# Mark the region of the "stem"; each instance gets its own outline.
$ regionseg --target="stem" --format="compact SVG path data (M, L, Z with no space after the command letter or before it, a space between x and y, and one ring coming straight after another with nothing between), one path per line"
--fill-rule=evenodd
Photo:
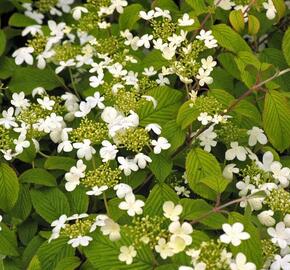
M70 92L71 91L66 85L63 81L55 72L48 64L48 67L53 73L56 78L66 90Z
M71 81L72 87L77 97L78 95L79 99L80 97L76 89L76 86L74 82L73 75L71 69L72 68L69 68L69 72Z
M49 156L40 151L37 152L42 156L46 158L49 158Z
M207 217L213 213L215 213L219 212L223 209L229 206L243 201L248 199L248 197L245 197L237 199L234 200L217 207L214 207L213 209L206 213L202 215L198 218L190 222L192 224L198 223L201 220Z
M110 216L110 213L108 204L105 192L103 192L103 198L106 211L108 216Z
M262 86L271 81L289 72L290 72L290 68L288 68L281 71L276 72L274 75L263 81L255 84L250 88L242 95L233 102L222 114L223 115L231 111L243 100L255 91L259 91ZM209 124L199 129L191 138L190 143L194 140L202 133L212 125L213 124ZM172 157L174 157L178 154L183 150L184 146L180 148L175 152L173 153Z

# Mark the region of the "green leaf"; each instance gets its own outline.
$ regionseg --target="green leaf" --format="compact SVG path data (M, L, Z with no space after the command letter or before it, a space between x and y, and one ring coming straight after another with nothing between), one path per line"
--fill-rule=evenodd
M163 154L159 154L157 155L153 153L152 153L149 155L152 160L152 161L149 165L149 169L150 169L157 179L158 181L163 182L171 172L173 164L173 163L170 157L167 157Z
M165 201L171 201L175 203L178 201L178 197L176 193L171 189L171 187L164 183L160 184L156 184L150 192L145 205L144 210L144 214L153 215L162 215L163 211L162 208Z
M51 90L58 87L62 85L63 79L57 76L53 70L47 68L42 70L37 68L29 67L17 67L15 71L9 84L10 90L14 92L19 92L23 91L26 94L31 94L32 90L37 87L42 87L47 90Z
M148 94L156 99L158 103L156 108L154 108L152 102L149 102L138 111L138 114L140 118L140 124L144 126L151 123L157 123L162 125L169 121L173 119L176 114L181 102L182 97L182 93L166 86L158 87L148 92Z
M20 219L25 220L31 212L32 206L29 190L29 185L25 185L21 184L20 187L19 191L19 195L16 203L9 213L14 217L16 217Z
M5 211L9 211L15 204L17 200L19 191L19 184L15 171L5 163L1 163L0 166L0 208L4 210Z
M205 2L206 1L194 0L186 0L186 3L194 10L194 14L197 16L199 16L200 15L208 12L208 8Z
M218 193L222 193L226 188L230 182L230 181L226 179L220 175L209 175L211 176L207 176L201 179L200 182L203 183L211 189Z
M19 255L17 246L17 242L16 235L11 231L7 228L7 226L2 223L1 226L2 229L0 233L0 253L1 255L12 256L17 256Z
M273 3L277 12L278 17L277 21L278 19L278 21L285 15L286 9L285 1L284 0L272 0Z
M144 9L143 8L142 5L138 4L131 4L124 9L124 12L120 15L119 20L119 25L121 30L123 30L127 29L131 30L136 22L140 19L139 14L140 11Z
M37 232L38 228L38 224L37 222L30 219L28 219L26 220L18 226L18 236L21 242L22 243L26 246L33 238Z
M14 59L4 56L3 55L0 59L0 79L6 79L10 77L13 73L16 67L16 65Z
M260 26L260 22L255 16L251 15L249 15L248 18L248 33L251 35L255 35L259 32Z
M226 218L220 213L213 212L213 207L206 202L205 200L201 199L189 199L185 198L180 200L180 203L183 207L183 211L181 215L183 219L189 220L192 221L194 220L207 226L214 229L219 229L223 226L221 225L227 222Z
M60 260L55 269L56 270L69 270L76 269L81 263L80 259L77 257L66 257L61 260Z
M186 173L190 188L195 192L205 198L214 200L216 197L216 193L210 188L205 185L201 180L209 176L221 176L222 174L221 169L218 162L215 157L211 154L205 151L200 148L193 148L188 154L186 160Z
M37 235L29 242L25 249L23 253L22 260L23 264L23 267L26 267L29 263L37 251L39 247L43 244L44 240L43 238Z
M70 206L71 212L74 213L86 213L88 209L89 201L89 199L84 188L80 186L78 186L75 190L71 192L67 192L66 195L68 199Z
M286 98L279 92L274 90L272 90L267 92L265 100L264 108L263 113L263 123L264 129L267 135L269 140L272 144L278 151L282 152L290 146L290 139L289 141L290 133L290 117L289 119L290 112L290 108Z
M4 53L6 46L6 36L3 30L0 29L0 56Z
M32 183L36 184L50 187L55 186L57 185L55 177L44 169L38 168L35 168L27 170L22 174L20 175L19 180L24 183Z
M237 53L241 51L246 51L251 52L250 48L243 38L228 26L224 24L220 24L212 26L212 31L214 36L218 42L219 45L224 48L235 53Z
M11 17L9 19L8 23L10 26L19 27L24 27L37 24L36 23L36 21L28 17L23 14L19 13L13 13Z
M101 232L96 232L94 235L94 239L89 246L84 248L85 255L93 266L98 269L103 270L153 270L153 259L150 251L148 247L143 247L137 250L137 256L133 258L133 263L129 265L126 265L125 262L121 262L118 258L120 251L120 246L130 244L122 242L126 240L124 240L113 242L106 236L103 236Z
M163 136L168 140L171 145L171 146L167 151L170 153L172 153L179 147L183 144L186 138L186 130L182 130L180 126L177 124L175 120L171 120L173 121L169 121L163 126L162 135Z
M143 68L139 71L142 71L145 67L152 66L157 70L158 70L162 68L162 66L167 66L169 62L169 61L164 58L163 57L161 51L152 49L154 50L148 52L142 60L141 65L139 65Z
M243 14L241 10L234 10L230 12L229 17L230 22L233 28L238 32L242 32L244 30L245 24L244 18Z
M68 239L66 238L59 238L57 239L50 242L50 243L46 242L39 248L36 254L38 259L40 262L41 266L41 270L48 270L55 269L55 268L60 261L64 258L68 257L72 257L74 254L74 250L71 246L67 244Z
M284 35L282 43L282 48L284 56L289 66L290 66L290 27L288 27L288 28Z
M31 194L32 202L33 206L38 214L48 222L50 223L55 220L59 218L62 214L66 214L69 215L70 213L70 209L68 201L66 197L59 189L55 188L42 188L44 189L36 190L31 190Z
M187 101L179 108L176 121L180 125L182 129L185 129L195 121L200 114L202 112L193 105L195 104L191 101Z
M254 226L249 218L241 215L241 214L235 212L231 212L229 215L229 223L232 224L238 222L242 223L244 226L244 231L249 233L251 238L247 240L243 240L241 244L237 247L231 245L231 251L235 254L241 252L245 254L247 258L247 261L255 263L257 267L257 269L261 269L262 266L264 262L262 254L262 248L259 233L256 227Z
M51 156L47 158L44 165L44 168L50 170L60 170L69 171L71 167L75 165L76 164L76 160L73 159L68 157L55 156Z

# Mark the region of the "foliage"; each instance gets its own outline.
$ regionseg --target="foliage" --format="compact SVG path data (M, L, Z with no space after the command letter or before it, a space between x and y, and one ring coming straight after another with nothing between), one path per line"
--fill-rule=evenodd
M56 270L87 269L110 270L130 269L139 270L190 270L289 270L290 260L290 108L289 104L290 92L290 2L281 0L139 0L47 0L19 1L0 0L0 87L1 91L0 146L0 269Z

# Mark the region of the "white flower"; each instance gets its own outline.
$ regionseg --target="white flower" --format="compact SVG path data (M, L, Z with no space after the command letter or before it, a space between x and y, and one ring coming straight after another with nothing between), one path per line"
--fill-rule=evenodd
M76 238L71 239L66 243L71 244L72 247L75 248L79 246L88 246L90 241L94 240L93 239L92 237L88 236L79 236Z
M165 58L167 60L172 60L175 55L177 47L171 44L168 45L166 44L165 43L162 49L162 54L163 58ZM161 83L160 85L162 85Z
M267 10L266 13L267 18L271 20L275 18L277 11L274 4L273 4L272 0L268 0L268 2L264 2L263 5L263 7Z
M285 215L283 220L286 226L286 227L290 227L290 214L287 214Z
M120 249L120 253L118 257L119 260L126 263L128 266L128 264L132 264L134 256L135 258L137 254L137 253L134 247L134 246L130 245L132 246L126 247L128 246L122 246Z
M32 92L32 97L36 97L34 96L39 95L41 96L45 94L46 92L44 88L42 87L37 87L33 89Z
M30 35L35 36L37 34L42 34L41 25L31 25L26 27L25 27L23 31L22 32L22 36L27 36L25 35L32 34Z
M223 175L226 179L231 180L233 179L233 175L235 172L235 174L239 173L239 168L236 168L236 164L232 163L227 165L226 165L223 171Z
M171 145L166 138L162 137L160 137L156 140L152 140L151 143L154 147L154 149L153 149L155 154L160 154L162 150L166 150L170 148L171 146Z
M30 142L27 140L26 140L25 136L21 135L20 135L18 139L14 139L13 142L15 145L15 150L17 153L18 154L22 153L24 148L28 148L30 146Z
M138 165L140 169L144 169L146 167L147 163L151 163L152 161L152 159L148 156L142 153L137 153L139 154L136 154L134 158L134 162Z
M37 98L37 102L41 105L42 108L48 110L52 110L55 103L55 101L54 100L50 100L48 96L45 96L43 99L39 98Z
M57 152L60 153L62 151L69 153L70 152L73 150L73 146L71 141L67 140L64 141L61 142L61 144L60 142L57 148Z
M205 70L212 71L214 66L216 66L217 62L215 61L213 61L213 57L212 56L208 56L207 59L203 58L202 60L201 58L202 68Z
M213 82L213 78L211 77L210 76L211 70L206 70L202 68L199 68L198 75L197 73L196 77L199 81L199 85L202 86L204 86L206 84L211 84Z
M255 187L252 183L251 185L251 180L249 176L247 176L242 180L244 181L240 181L236 183L236 187L240 190L239 195L239 196L243 196L247 195L247 194L249 190L253 190Z
M183 208L182 205L178 204L177 203L176 207L172 201L166 201L165 203L164 201L163 208L164 216L172 221L177 221L179 220L179 216L182 212Z
M117 159L120 165L119 164L119 169L123 171L126 176L128 176L130 175L132 171L138 171L138 167L134 160L133 159L125 158L121 156L117 158Z
M155 251L159 253L161 257L161 258L165 260L168 257L170 257L174 255L174 253L172 249L169 245L164 238L160 238L157 245L155 245Z
M270 267L270 270L289 270L290 268L290 254L288 254L283 257L282 257L279 255L275 255L274 260Z
M203 29L202 29L199 34L199 35L195 37L198 39L204 41L206 47L209 48L213 48L218 46L217 43L217 42L213 36L212 37L212 32L211 30L207 31L206 31Z
M71 67L76 65L75 61L73 60L75 59L70 59L66 61L60 61L59 66L55 69L55 73L57 74L64 70L67 67Z
M187 13L184 13L183 17L180 19L178 19L178 25L181 26L192 26L190 25L194 24L194 19L191 19Z
M241 253L238 253L236 257L235 262L231 263L230 266L231 270L256 270L256 265L250 262L247 263L247 259L245 255L244 254L240 252Z
M208 125L212 120L212 116L208 115L208 113L207 112L203 112L198 116L197 120L201 122L202 125Z
M127 195L132 193L133 190L132 190L131 186L128 185L124 183L120 183L114 186L114 190L116 190L116 194L118 198L123 198Z
M104 220L104 224L101 228L103 235L109 235L109 239L112 241L116 241L120 239L121 237L120 232L120 228L119 224L113 221L112 219L108 218Z
M273 177L278 180L283 187L287 187L289 184L290 173L290 169L286 167L284 168L282 168L282 164L280 162L276 161L275 161L271 164L270 169L270 170L273 174Z
M257 165L266 172L269 172L271 170L271 166L274 160L274 157L271 151L268 151L264 153L263 158L263 162L261 162L257 161Z
M34 48L30 47L24 47L17 49L12 55L12 57L15 57L15 61L16 65L20 65L24 62L28 64L28 65L32 65L33 63L33 58L32 53L34 52Z
M140 11L139 14L140 17L145 20L150 20L154 18L155 11L154 10L150 10L150 12L149 10L147 14L145 11Z
M143 75L148 76L148 77L153 76L157 74L157 71L153 68L155 67L151 66L147 68L144 68L144 71L142 73Z
M92 196L92 195L97 196L101 195L102 193L108 189L108 186L106 185L104 185L100 187L96 186L92 188L92 190L86 192L87 195Z
M154 108L155 110L158 104L157 100L153 97L151 96L146 95L142 95L142 98L145 98L147 101L152 102Z
M92 108L91 109L91 105L87 102L81 101L79 107L79 111L77 111L74 113L75 117L83 117L90 113Z
M115 8L118 13L123 13L124 8L122 8L128 5L128 2L125 0L111 0L111 6L114 10Z
M192 239L191 234L193 231L193 229L190 223L186 222L183 222L182 225L179 221L175 221L170 224L168 229L172 234L171 239L170 237L170 242L174 242L179 238L183 239L185 245L189 245L192 243Z
M105 106L102 102L104 101L104 97L101 96L99 92L95 92L94 95L95 96L90 96L86 98L87 103L89 104L91 108L95 108L96 106L100 109L104 109L105 107Z
M87 160L91 160L92 156L92 155L96 153L96 151L91 145L91 141L88 139L84 139L82 143L74 143L73 146L76 149L78 149L77 154L78 158L85 158Z
M15 106L16 108L25 109L30 105L28 100L25 97L25 93L23 92L19 92L21 93L13 93L12 97L11 104Z
M145 128L145 130L149 132L150 131L152 130L155 134L160 135L161 133L161 126L155 123L151 123L153 124L148 124Z
M228 160L232 160L236 158L241 161L245 161L247 156L247 152L245 148L241 146L238 145L238 142L231 142L230 147L231 145L231 149L228 149L225 154L225 159Z
M181 195L188 198L190 197L190 191L183 186L175 186L174 189L176 192L176 194L180 196Z
M158 79L156 79L156 81L160 86L169 85L170 83L169 79L168 78L163 76L162 74L158 74Z
M2 114L3 118L0 118L0 125L3 125L6 129L10 129L12 127L17 127L18 125L15 121L15 117L13 117L14 113L14 109L15 108L11 107L6 111L7 110L3 110Z
M150 42L153 38L153 35L150 35L146 34L144 35L138 40L137 45L138 47L142 47L143 46L148 49L150 48Z
M252 129L247 131L247 133L249 136L249 143L248 141L249 146L253 146L257 144L257 142L258 142L263 145L267 143L267 137L265 135L263 130L257 127L253 127Z
M144 206L144 202L141 200L136 199L134 194L130 193L125 196L125 201L124 201L119 204L119 208L122 210L126 210L128 215L131 216L139 215L143 213L143 211L142 207Z
M267 210L262 212L257 216L259 220L261 223L262 224L269 227L274 225L276 222L274 218L273 219L274 212L271 210Z
M204 150L208 152L211 152L211 147L215 147L217 145L217 141L213 140L217 137L217 135L214 131L213 133L213 126L211 126L211 127L207 129L203 132L197 137L200 141L200 145L203 146L204 146Z
M76 6L78 7L73 8L72 13L73 11L72 15L75 20L79 20L81 17L83 12L84 13L88 13L88 10L84 7L80 6Z
M82 160L78 160L76 164L76 166L71 167L69 172L65 174L65 179L67 182L65 185L66 190L69 191L73 191L76 187L76 186L80 184L80 182L79 180L85 176L86 165L84 164Z
M101 159L102 157L102 162L106 162L110 160L114 160L116 157L116 155L118 152L117 146L110 143L109 141L105 140L101 142L103 147L101 147L99 152L100 154Z
M230 10L234 5L235 7L235 3L233 1L229 0L214 0L214 4L220 7L225 10Z
M100 72L99 74L98 72L98 76L92 76L89 78L90 84L91 87L96 88L104 83L104 73Z
M221 242L228 244L230 243L235 246L239 246L241 244L241 240L246 240L250 238L250 234L249 234L246 232L244 232L244 225L238 222L232 225L225 223L222 227L225 233L226 234L221 235L220 238Z
M156 18L162 16L160 17L169 18L167 19L171 20L170 11L168 10L162 10L161 8L157 7L155 7L155 11L154 16Z
M290 228L286 228L284 222L279 222L278 224L277 222L275 229L272 227L267 229L268 234L272 237L271 240L274 244L279 246L282 249L286 247L290 244Z
M49 243L52 240L57 239L59 236L60 230L65 227L67 221L67 217L66 215L62 215L58 218L60 219L55 220L51 223L51 227L55 227L52 230L52 234L48 241Z
M64 31L66 27L66 24L63 22L62 22L58 24L54 21L53 20L49 20L48 22L48 26L51 32L50 33L51 36L56 36L62 38L64 34Z

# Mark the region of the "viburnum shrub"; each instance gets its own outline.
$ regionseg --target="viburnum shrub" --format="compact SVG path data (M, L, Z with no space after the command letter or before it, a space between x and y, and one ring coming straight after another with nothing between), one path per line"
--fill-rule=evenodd
M290 31L288 27L290 19L289 2L281 0L134 0L89 0L85 2L70 0L1 0L0 61L1 96L0 139L1 162L0 167L0 269L57 270L119 270L123 269L142 270L290 270L290 105Z

